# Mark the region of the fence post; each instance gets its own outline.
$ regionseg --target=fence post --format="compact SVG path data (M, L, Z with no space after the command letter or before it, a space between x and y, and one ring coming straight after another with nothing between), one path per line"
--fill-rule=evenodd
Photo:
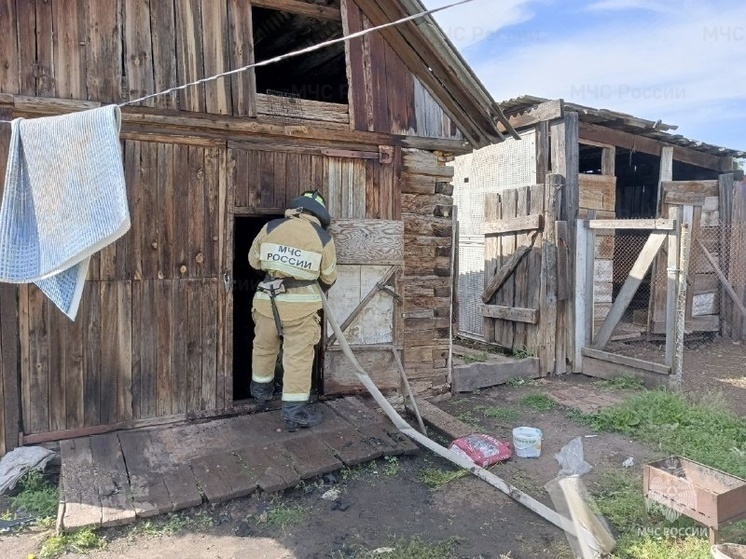
M583 348L590 345L593 333L593 312L594 296L593 290L594 280L595 241L594 232L588 226L588 220L578 219L576 231L575 272L575 299L574 303L575 325L575 336L573 373L583 373L582 354Z
M545 184L545 195L541 274L540 303L540 324L539 328L541 344L540 362L542 374L556 373L556 350L558 342L564 344L565 336L564 332L557 333L558 320L557 281L557 253L555 223L559 216L562 191L564 183L564 176L556 174L547 174Z
M683 378L684 340L686 315L687 293L687 281L691 243L691 230L687 224L682 224L680 232L680 246L676 313L675 336L675 345L671 379L669 385L672 389L679 390L682 388Z
M682 228L680 207L670 207L668 218L676 220L675 229L668 232L668 252L666 294L666 343L665 362L666 366L673 367L676 335L675 330L677 311L677 295L680 278L680 244L681 240L680 233ZM663 286L657 286L659 290Z

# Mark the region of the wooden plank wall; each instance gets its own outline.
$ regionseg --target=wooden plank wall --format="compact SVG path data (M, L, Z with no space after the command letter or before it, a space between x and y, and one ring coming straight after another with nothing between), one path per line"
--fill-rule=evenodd
M462 135L435 100L408 68L392 47L377 32L350 42L347 56L348 74L350 86L350 117L353 129L445 139L463 139ZM373 26L353 0L342 0L343 24L346 32L353 33Z
M593 298L594 320L604 320L612 306L615 265L615 231L596 231L594 267L594 289ZM598 175L579 174L579 219L587 219L590 213L596 219L613 219L615 215L616 193L616 176ZM636 256L632 256L628 259L630 266L635 260Z
M396 190L396 163L379 163L377 153L359 152L346 152L347 156L323 155L324 149L309 149L301 152L289 151L279 151L279 146L260 147L230 142L228 152L228 168L235 186L235 207L246 214L282 214L290 201L306 189L317 189L326 197L328 209L333 219L401 219L397 201L399 196Z
M727 277L739 299L746 307L746 182L744 180L732 182L732 188L725 222L730 226L725 228L727 232L723 239L723 246L728 250L728 266ZM723 333L734 339L746 339L746 317L742 317L738 311L729 302L722 306L730 312L724 316L724 327L727 323L728 330ZM728 297L723 293L720 297Z
M221 191L225 189L225 151L214 147L187 146L128 140L124 142L124 163L132 225L130 232L92 258L79 313L74 323L65 317L33 286L23 286L19 292L22 319L23 391L23 420L26 434L60 431L205 410L222 409L226 404L226 369L220 366L218 314L224 295L220 272L222 265L218 208Z
M19 352L19 323L17 294L19 287L9 284L0 284L0 457L17 446L20 425L19 372L20 359ZM6 168L7 156L10 140L10 126L6 124L0 124L0 177L4 177ZM12 117L11 111L4 109L0 109L0 119L6 120ZM0 180L0 200L2 200L4 184Z
M446 160L428 152L412 149L404 149L400 183L401 193L401 218L404 222L405 259L403 283L404 309L404 361L410 380L419 380L427 387L445 385L447 378L447 361L450 319L451 289L451 247L453 228L451 215L453 210L453 167L446 166Z

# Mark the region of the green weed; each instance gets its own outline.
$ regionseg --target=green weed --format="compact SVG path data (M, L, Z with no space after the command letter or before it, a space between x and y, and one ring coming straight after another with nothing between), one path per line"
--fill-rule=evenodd
M51 484L39 470L31 470L24 475L19 481L20 491L16 496L11 498L11 503L13 507L25 513L40 518L56 516L59 504L59 495L58 488Z
M469 364L488 361L489 357L489 353L487 351L483 351L477 355L469 354L465 354L461 357L465 364Z
M417 536L409 539L398 539L376 550L368 550L364 548L338 551L331 554L330 559L377 559L382 557L388 559L453 559L456 546L459 542L458 538L451 538L442 542L434 543L427 543Z
M533 354L524 348L519 348L517 349L513 349L512 352L511 356L517 359L524 359L535 356Z
M678 538L669 538L649 536L631 538L627 537L622 537L610 558L615 559L711 559L709 540L694 537Z
M622 390L642 390L646 387L641 379L626 375L623 375L609 380L605 380L598 383L604 388Z
M619 432L650 444L667 454L683 456L687 458L724 471L742 478L746 478L746 462L742 455L746 448L746 420L730 412L719 399L710 397L698 403L692 402L681 395L661 390L643 392L628 399L616 406L602 410L593 415L590 425L597 430Z
M465 423L473 429L478 431L479 427L479 419L475 416L473 412L469 410L458 414L456 418Z
M469 472L463 469L457 470L445 470L437 468L426 468L420 471L419 477L427 486L433 489L438 489L453 481L467 476Z
M508 408L496 407L498 406L491 407L481 406L475 408L476 411L480 411L484 416L501 421L513 422L518 420L521 415L518 411Z
M557 407L557 403L548 396L544 394L531 394L521 398L521 406L538 411L547 411L555 409Z
M310 508L302 505L290 506L284 504L280 504L269 509L267 512L266 520L267 524L283 529L292 526L298 525L307 521L311 512Z
M49 538L43 543L39 553L39 559L53 559L70 552L79 553L84 553L92 550L105 548L106 544L106 540L97 534L90 528L85 528L73 533L56 535Z
M382 471L383 475L388 476L396 476L399 472L401 467L397 457L395 456L385 456L384 459L385 463L383 466Z

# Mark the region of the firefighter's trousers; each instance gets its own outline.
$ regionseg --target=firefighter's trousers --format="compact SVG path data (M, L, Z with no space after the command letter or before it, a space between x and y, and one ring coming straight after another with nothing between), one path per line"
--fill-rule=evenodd
M278 334L274 320L254 310L252 315L255 325L252 359L252 381L266 383L274 381L275 368L279 352L282 346L283 384L282 400L289 402L304 402L309 400L311 388L314 357L314 346L319 342L321 333L320 318L317 312L297 319L282 321L282 339Z

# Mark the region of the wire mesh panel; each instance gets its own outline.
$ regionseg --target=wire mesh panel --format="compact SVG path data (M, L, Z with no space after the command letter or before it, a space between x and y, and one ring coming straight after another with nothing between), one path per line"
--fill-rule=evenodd
M502 143L485 147L470 154L458 157L452 164L454 168L454 204L458 206L459 226L459 278L458 282L459 300L459 333L483 338L483 324L481 295L485 286L484 261L484 238L482 234L482 226L485 220L484 201L486 194L495 193L511 188L536 184L536 153L535 132L531 130L521 134L521 140L509 139Z
M595 231L595 241L593 291L593 340L597 339L607 319L611 322L616 322L604 351L665 365L666 351L666 334L651 336L648 332L648 318L651 299L651 277L662 278L660 286L665 292L667 277L666 271L654 274L656 256L667 249L667 232L642 229L603 229ZM621 314L612 313L615 304L622 310Z

